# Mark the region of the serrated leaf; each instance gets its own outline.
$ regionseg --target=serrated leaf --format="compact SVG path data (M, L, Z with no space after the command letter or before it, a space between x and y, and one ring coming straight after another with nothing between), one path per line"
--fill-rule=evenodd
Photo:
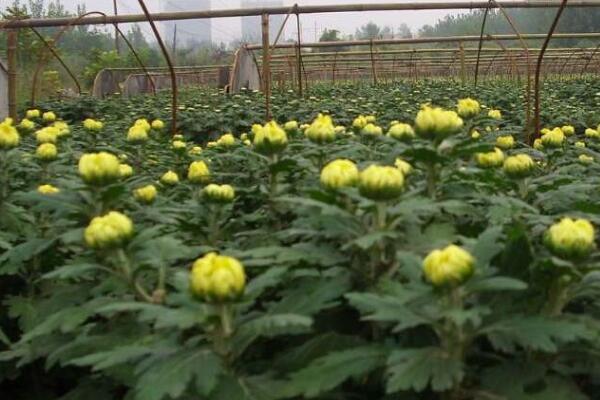
M424 390L429 386L435 391L444 391L449 389L461 382L464 376L463 365L461 361L452 358L440 348L434 347L426 347L428 348L410 349L395 351L389 356L387 371L389 375L386 388L388 394L410 389L420 392Z
M297 372L290 375L290 380L288 388L288 392L289 397L302 395L308 398L315 397L338 386L348 379L353 378L359 378L384 364L387 351L386 349L378 346L365 346L342 351L334 352L326 355L315 360L307 367Z
M79 366L87 366L91 367L93 371L97 371L112 367L126 362L130 362L153 352L152 348L146 346L136 345L131 345L127 346L119 346L107 351L89 354L85 356L74 359L68 362L68 364Z
M516 316L499 321L483 329L482 333L487 334L493 346L504 351L514 351L516 345L520 346L527 349L548 352L552 353L557 351L559 345L584 339L592 340L594 336L584 324L575 321L552 319L541 316Z
M218 356L206 349L199 350L183 349L177 352L164 357L157 357L151 362L149 367L142 371L137 371L139 378L135 386L135 400L160 400L167 397L177 398L183 394L192 382L198 394L206 396L214 389L217 384L219 376L222 372L221 362Z

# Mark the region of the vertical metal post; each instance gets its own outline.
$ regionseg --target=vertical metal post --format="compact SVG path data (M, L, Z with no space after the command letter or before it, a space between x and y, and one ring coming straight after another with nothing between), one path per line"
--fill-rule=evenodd
M466 78L465 57L465 53L464 46L462 41L460 41L459 44L460 65L460 73L461 81L463 85L466 83Z
M14 29L9 29L7 36L7 52L8 74L8 97L9 115L16 123L17 119L17 55L18 31Z
M119 33L118 24L114 23L115 31L115 49L118 55L119 54L120 54ZM114 15L117 16L118 14L117 0L113 0L113 5Z
M376 85L377 85L378 81L377 77L377 73L375 63L374 52L373 45L374 47L373 39L371 39L370 42L370 50L371 64L373 79L373 84Z
M263 52L262 61L262 88L265 98L265 118L268 122L271 118L270 111L271 80L270 67L270 56L269 33L269 14L262 14L261 24L262 26L262 48Z
M296 4L296 11L297 33L297 42L296 55L297 67L298 83L299 95L301 96L303 95L302 72L302 64L301 41L301 30L300 19L299 15Z

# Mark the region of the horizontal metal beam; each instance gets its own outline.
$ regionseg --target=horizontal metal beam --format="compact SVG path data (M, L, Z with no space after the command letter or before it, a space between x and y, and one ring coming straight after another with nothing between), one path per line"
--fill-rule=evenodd
M395 39L358 40L352 41L333 41L306 43L301 44L301 48L317 48L334 47L357 46L381 45L421 44L426 43L469 42L507 40L520 40L518 35L510 34L496 34L494 35L487 35L482 38L478 35L440 37L423 37L417 38ZM552 36L553 39L600 38L600 33L594 32L588 33L557 33ZM522 34L521 37L526 40L542 40L546 38L547 33L532 34ZM275 46L277 48L293 48L297 47L297 43L282 43ZM246 46L249 50L256 50L261 49L261 45L255 44Z
M293 12L302 14L353 12L378 11L392 11L443 10L497 8L496 4L491 4L487 1L462 1L458 2L422 2L388 3L341 4L331 5L298 6ZM99 17L87 17L79 19L71 17L63 18L33 19L10 21L5 21L1 27L5 29L13 28L52 27L71 25L94 25L132 23L148 21L144 14L123 15ZM268 15L280 15L289 13L290 7L260 7L256 8L230 9L178 12L169 12L155 13L151 15L154 21L218 18ZM559 2L555 1L496 1L502 8L545 8L558 7ZM595 7L600 6L600 0L570 0L566 6L571 7Z

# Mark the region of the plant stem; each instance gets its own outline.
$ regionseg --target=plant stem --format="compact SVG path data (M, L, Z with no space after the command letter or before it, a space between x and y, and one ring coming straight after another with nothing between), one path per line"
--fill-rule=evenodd
M219 307L219 312L221 324L221 330L224 338L229 338L233 332L231 311L229 305L225 304L221 304L217 307Z
M519 179L517 182L519 195L521 199L525 200L528 194L528 191L529 187L527 178L523 178L525 179Z
M435 163L429 163L426 170L427 172L427 192L428 196L432 199L436 199L436 187L437 171L437 167Z
M558 277L552 284L549 290L548 299L542 311L545 315L553 317L561 315L565 306L568 304L569 298L568 294L570 285L562 280L562 277Z

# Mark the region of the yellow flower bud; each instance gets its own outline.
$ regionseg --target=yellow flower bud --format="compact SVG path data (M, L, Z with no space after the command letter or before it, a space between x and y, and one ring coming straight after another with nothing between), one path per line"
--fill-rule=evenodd
M376 117L373 115L369 115L365 117L367 123L375 123L376 121Z
M56 129L57 131L57 137L60 137L68 135L70 133L70 129L67 123L63 121L57 121L52 124L52 127Z
M285 123L283 127L284 130L289 133L293 133L299 130L298 122L294 120L293 120ZM247 138L242 138L240 139L244 140Z
M200 155L202 152L202 148L199 146L194 146L190 149L189 154L192 155Z
M383 132L382 128L372 123L368 123L360 132L362 135L369 136L380 136L384 133Z
M502 119L502 114L500 110L494 109L492 109L488 111L488 117L498 120Z
M503 165L503 169L506 174L510 177L515 178L522 178L528 176L532 172L535 167L535 163L532 158L528 155L524 154L518 154L518 155L507 157Z
M41 114L39 109L31 109L26 111L26 118L28 119L32 119L39 118Z
M177 134L173 135L172 139L175 141L180 140L178 141L182 141L184 140L184 136L181 134Z
M450 245L443 249L436 249L429 253L423 262L423 268L426 279L435 287L455 286L459 285L469 279L473 273L475 260L469 252L456 245Z
M36 150L36 157L41 160L44 161L51 161L56 159L57 157L57 148L54 144L50 143L46 143L39 145Z
M592 156L584 155L586 154L580 154L578 158L579 162L583 164L589 164L593 163L594 159Z
M165 125L163 121L159 119L154 119L151 124L151 128L155 130L161 130L163 129Z
M573 259L582 258L588 255L595 247L595 232L594 227L587 219L580 219L574 220L570 218L563 218L557 223L551 226L546 232L544 239L546 246L555 254L562 257Z
M332 189L337 189L345 187L354 186L357 182L359 178L359 172L354 162L346 159L337 159L329 163L321 170L320 181L325 188Z
M311 124L304 132L306 137L313 142L320 144L327 143L331 142L335 140L336 136L335 126L333 124L332 118L328 115L319 114L315 120Z
M135 125L129 128L126 140L131 143L137 144L146 142L148 139L148 135L147 131L142 124L138 125Z
M13 148L19 145L20 136L16 128L7 122L2 122L4 123L0 123L0 150L5 150Z
M362 115L360 115L354 119L352 125L353 128L359 131L363 129L369 122L368 122L366 117Z
M587 128L585 131L585 136L588 137L592 138L596 138L600 137L600 132L597 130L591 128Z
M480 134L477 130L473 130L471 133L471 138L476 140L480 138L481 135Z
M36 131L36 137L37 143L41 144L42 143L56 143L57 140L59 135L59 131L57 128L49 126Z
M565 137L563 132L560 128L555 128L549 132L545 134L541 138L541 142L544 147L561 147L564 141Z
M496 146L504 150L514 147L515 143L513 136L509 135L504 135L506 136L501 136L497 137L496 142Z
M415 129L418 134L429 139L437 139L439 140L456 133L462 129L463 125L463 121L455 111L448 111L441 108L432 108L428 106L424 106L418 113L415 119Z
M193 295L207 302L215 303L219 303L237 300L244 292L246 281L246 277L243 265L236 258L221 255L211 252L194 262L190 275L190 288Z
M103 122L88 118L83 121L83 125L86 130L94 132L101 131L103 128Z
M410 174L413 170L413 168L409 163L398 157L395 161L394 166L400 170L403 174L405 176Z
M407 141L412 139L415 137L415 133L413 129L409 124L403 123L394 123L387 132L387 136L391 137L397 140Z
M390 200L396 198L402 193L404 186L404 175L398 168L386 166L371 165L359 174L359 190L362 196L375 200Z
M346 132L346 128L343 126L342 126L339 125L334 127L334 131L336 135L345 134Z
M104 184L116 181L120 176L120 163L117 157L107 152L102 152L98 153L93 153L85 154L80 158L78 166L80 176L86 183L97 184Z
M174 171L169 170L161 176L160 181L162 183L166 185L175 185L179 182L179 178L177 174L178 173L172 172Z
M458 114L461 117L467 119L471 118L479 114L481 110L479 102L471 98L467 98L458 100L457 108Z
M122 179L127 178L133 175L133 169L130 165L126 164L120 164L119 169L119 174Z
M581 148L585 148L586 146L585 142L581 141L578 141L574 143L575 147Z
M146 131L147 132L149 132L151 130L151 126L147 119L143 118L142 119L138 119L134 122L134 126L140 127Z
M55 113L51 111L47 111L49 112L44 112L42 115L42 119L46 122L54 122L56 119L57 118Z
M186 144L184 141L180 140L177 140L173 141L171 146L174 151L177 152L184 152L186 148Z
M534 140L534 144L533 145L534 149L538 150L542 150L543 149L543 145L541 140L542 139L538 138Z
M573 126L569 125L565 125L561 127L562 132L567 136L570 136L574 134L575 133L575 129Z
M87 245L92 248L102 249L119 246L128 240L133 235L133 222L125 215L116 211L112 211L102 217L94 217L84 232L84 238Z
M503 152L497 147L492 152L480 153L476 153L475 158L476 162L479 167L485 168L489 168L498 167L502 165L505 157Z
M227 203L232 202L235 196L235 192L234 188L230 185L224 184L225 185L209 184L203 189L202 193L204 197L208 200L212 202L219 203Z
M215 141L209 141L206 146L208 148L212 148L217 147L217 142Z
M150 204L154 201L157 194L157 188L153 185L147 185L142 187L135 189L134 192L134 197L138 202L146 204Z
M34 129L35 127L35 123L32 121L28 119L24 119L20 122L19 127L23 130L30 131Z
M190 182L195 183L205 183L209 181L210 177L210 172L207 165L204 161L194 161L189 165L188 169L188 173L187 177Z
M55 194L60 192L61 191L57 188L49 184L44 184L46 185L39 185L37 189L38 193L46 195L50 195Z
M230 133L226 133L221 136L217 141L218 146L225 147L230 147L235 145L235 137Z
M252 131L254 135L253 141L254 149L259 153L267 155L272 155L281 152L288 145L288 140L286 132L274 121L271 121L263 126L256 124L252 126Z

